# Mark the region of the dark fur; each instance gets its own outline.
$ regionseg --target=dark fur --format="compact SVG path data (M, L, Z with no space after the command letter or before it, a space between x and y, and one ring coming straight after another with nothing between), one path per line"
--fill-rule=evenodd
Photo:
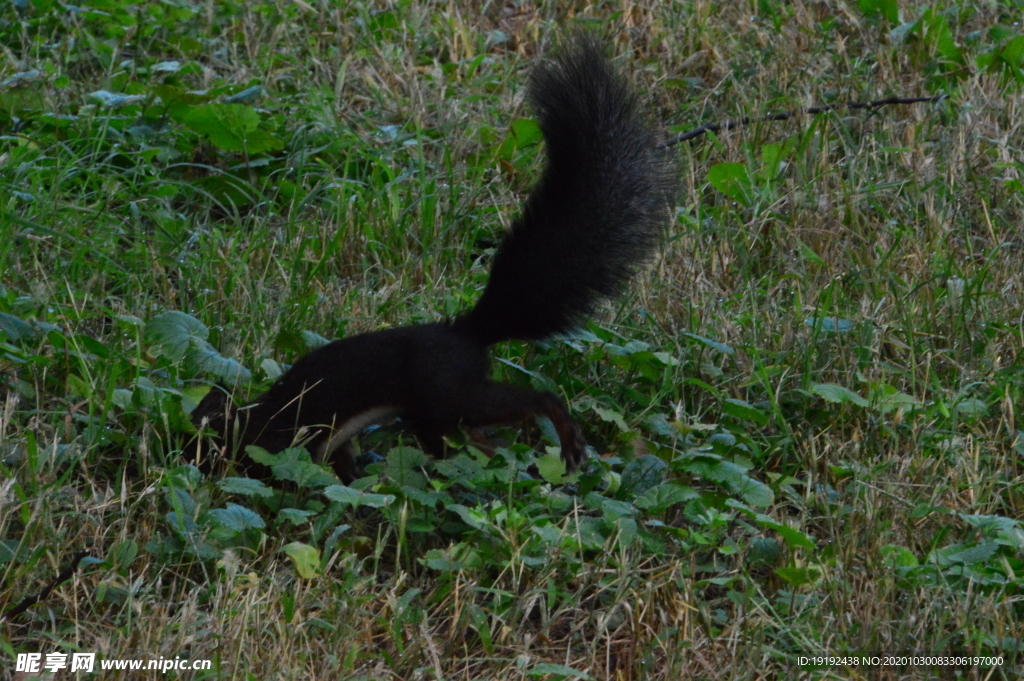
M585 457L585 440L564 404L556 395L489 381L487 346L510 339L537 340L570 330L583 322L601 299L618 294L638 266L653 253L673 198L671 172L641 114L636 96L603 55L602 47L594 38L582 34L572 37L553 60L534 69L528 94L545 139L548 160L542 176L495 254L488 283L475 307L452 322L379 331L335 341L304 356L260 398L247 408L235 410L222 392L214 390L195 412L194 420L205 419L231 446L257 445L276 452L290 445L304 426L311 452L324 447L338 429L362 427L382 406L410 421L425 447L434 454L443 451L442 434L457 427L515 423L539 415L550 417L561 440L562 457L569 471L578 467ZM347 443L337 442L334 468L345 482L357 475Z

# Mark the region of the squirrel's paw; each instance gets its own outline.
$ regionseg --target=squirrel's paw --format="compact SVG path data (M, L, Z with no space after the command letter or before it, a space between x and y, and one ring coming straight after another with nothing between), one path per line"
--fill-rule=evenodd
M576 471L587 457L586 449L587 445L579 426L572 422L567 432L561 438L561 457L565 465L567 474Z

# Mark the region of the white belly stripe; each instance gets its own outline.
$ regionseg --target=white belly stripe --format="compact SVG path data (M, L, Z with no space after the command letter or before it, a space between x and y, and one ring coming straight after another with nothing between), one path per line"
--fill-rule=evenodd
M389 421L399 416L403 412L399 407L389 406L380 406L371 408L352 417L346 422L335 428L330 438L320 447L317 458L318 463L322 463L328 460L335 450L347 443L350 439L371 425L379 425L384 422Z

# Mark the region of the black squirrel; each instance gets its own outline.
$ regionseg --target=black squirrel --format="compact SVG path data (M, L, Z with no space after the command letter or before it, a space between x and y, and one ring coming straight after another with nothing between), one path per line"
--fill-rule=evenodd
M651 255L668 220L674 192L674 173L642 116L636 94L604 56L600 41L582 32L569 37L553 59L534 68L527 92L546 144L547 162L541 177L496 251L485 290L475 306L452 321L366 333L332 342L300 358L264 395L243 409L234 407L224 392L213 388L193 413L194 422L211 426L229 451L253 444L273 452L289 447L297 438L322 458L331 457L336 474L347 484L358 475L348 441L367 427L398 416L411 424L425 449L433 454L443 453L443 434L456 428L515 423L537 416L548 416L557 432L567 472L575 470L585 458L586 441L563 401L552 394L489 380L488 346L511 339L539 340L572 330L585 320L600 300L618 294L638 266ZM266 473L259 464L247 463L248 473Z

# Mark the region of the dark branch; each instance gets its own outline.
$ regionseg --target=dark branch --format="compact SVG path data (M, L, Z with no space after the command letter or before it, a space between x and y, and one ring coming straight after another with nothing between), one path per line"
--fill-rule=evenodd
M746 117L742 119L730 121L720 124L711 124L683 133L661 144L659 148L667 148L683 142L691 140L710 132L727 131L756 122L769 122L786 120L799 115L812 115L840 109L864 110L873 109L883 106L898 104L904 105L927 102L938 102L948 97L946 94L932 97L906 98L893 97L869 102L850 102L839 104L813 107L802 110L797 110L766 115L759 118Z
M3 617L9 621L23 613L29 608L39 602L46 599L50 594L54 590L64 582L70 579L76 571L81 560L88 555L88 551L80 551L75 555L67 568L58 574L56 578L52 581L37 595L26 597L17 605L7 611Z

